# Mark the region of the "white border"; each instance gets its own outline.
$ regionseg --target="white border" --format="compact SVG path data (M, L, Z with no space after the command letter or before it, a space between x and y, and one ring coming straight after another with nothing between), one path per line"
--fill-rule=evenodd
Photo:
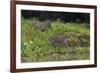
M94 9L77 8L62 7L57 7L43 6L28 5L16 5L16 67L17 69L28 68L32 68L47 67L62 66L66 66L81 65L94 64ZM42 62L28 63L21 63L21 9L28 10L36 10L47 11L51 11L66 12L75 12L86 13L90 13L90 26L91 24L90 29L90 42L91 40L90 45L90 60L86 60L72 61L66 61L52 62Z

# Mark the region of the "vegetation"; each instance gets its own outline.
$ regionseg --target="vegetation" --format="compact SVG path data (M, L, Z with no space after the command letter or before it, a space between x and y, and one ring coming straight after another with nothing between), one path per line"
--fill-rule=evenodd
M89 37L90 35L90 31L88 26L89 24L84 23L80 23L64 22L60 21L59 19L55 21L49 22L51 21L40 21L34 17L29 19L23 18L22 17L21 28L21 60L22 58L21 62L38 62L53 61L57 61L74 60L86 60L90 58L90 41L89 43L90 39Z

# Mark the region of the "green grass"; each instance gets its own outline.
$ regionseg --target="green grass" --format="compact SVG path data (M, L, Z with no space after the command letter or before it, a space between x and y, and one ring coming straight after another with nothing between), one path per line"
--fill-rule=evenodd
M30 19L26 19L22 18L21 27L21 62L38 62L55 61L60 61L77 60L86 60L90 58L90 43L89 41L90 39L86 37L89 37L89 32L90 34L89 28L86 26L89 24L83 23L66 23L59 21L55 21L51 22L51 27L46 30L48 31L43 31L45 32L38 30L40 29L34 29L33 21L34 22L39 22L39 20L34 19L36 18ZM57 35L61 35L66 36L71 40L66 44L70 45L68 47L62 46L59 47L57 46L50 45L49 41L47 40L51 37L55 36ZM77 37L80 37L81 35L81 40L77 39Z

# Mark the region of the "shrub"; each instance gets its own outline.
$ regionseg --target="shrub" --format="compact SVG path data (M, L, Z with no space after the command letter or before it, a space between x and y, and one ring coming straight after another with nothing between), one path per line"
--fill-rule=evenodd
M68 37L67 45L69 46L76 47L81 47L79 46L84 47L89 47L90 45L90 41L89 34L87 33L78 33L71 32L64 34L67 38Z

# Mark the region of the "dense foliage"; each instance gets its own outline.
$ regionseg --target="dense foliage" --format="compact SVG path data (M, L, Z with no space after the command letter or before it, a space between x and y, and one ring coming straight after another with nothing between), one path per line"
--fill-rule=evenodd
M41 21L49 20L50 21L57 21L55 20L59 19L64 22L72 22L76 23L74 22L81 23L85 23L83 22L88 23L90 23L90 14L89 13L85 13L73 12L61 12L57 11L59 12L53 11L43 11L33 10L35 11L31 10L22 10L22 12L21 16L25 18L30 18L34 17L40 20Z
M21 56L22 62L38 62L53 61L57 61L74 60L85 60L90 58L90 53L89 49L90 45L90 31L88 25L90 24L82 23L77 23L67 22L65 23L58 19L58 20L50 22L51 21L40 21L34 17L29 19L22 18L21 27Z

